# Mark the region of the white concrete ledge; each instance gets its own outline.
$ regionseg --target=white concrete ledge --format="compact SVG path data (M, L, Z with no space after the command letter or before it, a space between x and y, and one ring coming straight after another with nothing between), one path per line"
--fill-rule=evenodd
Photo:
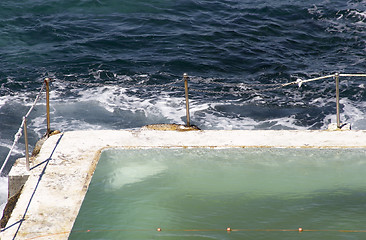
M16 239L29 239L44 236L40 239L67 239L72 228L87 190L102 150L108 148L194 147L215 147L219 148L236 147L311 148L366 148L366 131L278 131L266 130L250 131L246 130L220 131L215 130L178 132L171 131L135 130L103 130L101 131L81 131L67 132L50 137L44 144L40 153L32 164L33 168L25 184L20 197L7 225L7 229L0 235L2 240L12 239L16 234Z

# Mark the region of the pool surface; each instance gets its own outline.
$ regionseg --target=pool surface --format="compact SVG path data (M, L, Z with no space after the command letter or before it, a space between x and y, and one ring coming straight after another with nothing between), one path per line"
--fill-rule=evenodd
M102 154L69 239L298 239L359 239L366 238L366 181L364 175L366 171L366 149L211 149L201 148L177 149L122 149L106 150ZM299 227L304 228L303 232L298 231ZM226 231L229 226L233 231ZM341 230L354 230L350 232Z

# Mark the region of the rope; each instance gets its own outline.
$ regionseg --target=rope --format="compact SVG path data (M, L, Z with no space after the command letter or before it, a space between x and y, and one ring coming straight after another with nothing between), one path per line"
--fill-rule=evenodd
M238 95L251 92L257 93L262 92L264 92L276 90L287 86L294 85L298 85L298 87L300 87L305 83L321 80L329 78L333 78L338 74L330 74L332 75L328 75L309 79L303 80L299 78L295 81L290 82L286 83L270 84L251 84L237 83L239 84L231 83L226 83L214 81L210 82L204 82L206 83L215 84L228 87L246 88L255 87L272 87L272 88L252 90L238 91L228 91L230 92L218 91L202 90L194 89L190 89L190 91L205 93L220 94L227 94ZM366 74L362 74L356 73L358 74L339 74L340 77L366 77Z
M236 83L226 83L214 81L206 82L208 81L206 81L199 80L195 82L203 82L209 84L213 84L231 87L256 87L273 86L278 86L283 85L279 83L273 84L254 84ZM194 79L193 81L195 81Z
M178 80L169 83L163 84L153 84L149 85L141 83L134 84L122 83L121 84L129 87L144 88L148 88L153 87L151 88L158 87L169 87L173 85L181 82L182 81L178 79ZM84 85L92 87L97 86L95 87L106 86L116 86L116 83L112 82L107 82L103 83L85 83Z
M289 84L285 84L282 86L287 86L293 84L298 84L299 86L300 87L303 83L315 81L330 78L332 78L336 76L336 74L330 74L332 75L328 75L320 77L305 80L299 79L298 78L295 82L287 83ZM366 74L339 74L340 77L366 77Z
M276 90L287 86L294 85L298 85L300 88L304 82L305 83L333 77L336 75L334 74L330 75L328 75L320 77L303 80L299 78L295 81L290 82L286 83L268 84L251 84L237 83L239 84L233 83L226 83L214 81L209 82L200 80L196 81L197 82L203 82L207 84L213 84L220 85L226 87L248 88L259 87L269 87L271 88L261 89L253 89L249 90L245 89L245 91L230 91L226 92L222 91L216 91L204 90L194 89L190 88L190 91L205 93L218 94L225 95L229 94L234 95L241 95L247 93L253 93L266 92ZM366 74L358 74L357 76L366 76ZM351 76L351 74L347 74L347 76ZM353 73L352 76L355 76Z
M24 123L26 118L28 117L34 108L37 102L38 101L43 90L45 85L45 83L43 83L41 88L33 103L31 107L27 113L23 118L22 122L17 132L14 137L14 141L11 148L10 149L6 158L4 161L2 166L0 170L0 176L2 175L4 167L5 167L8 161L15 146L18 142L22 135Z
M366 233L366 230L351 230L329 229L305 229L301 228L295 229L233 229L229 227L225 229L224 228L220 229L164 229L160 228L154 229L103 229L89 230L91 229L85 230L75 230L64 232L54 233L36 236L37 237L27 238L27 240L37 239L59 235L75 233L81 233L104 232L156 232L154 231L163 232L225 232L282 232L331 232L354 233Z
M324 79L331 78L336 76L336 74L331 74L333 75L328 75L320 77L310 79L304 80L303 80L299 78L295 81L296 84L298 84L300 88L302 84L305 83L315 81ZM292 82L293 85L294 83L294 82Z
M221 91L203 90L191 88L188 90L190 91L204 93L216 94L225 95L242 95L248 93L253 93L266 92L276 90L281 88L284 86L277 86L279 87L267 88L269 89L254 90L236 91L230 91L224 92L226 91Z
M366 77L366 74L339 74L339 76L350 77Z
M145 85L141 84L136 84L130 85L128 86L139 87L168 87L181 82L181 80L177 80L175 81L170 83L162 84Z
M287 86L296 85L300 88L304 83L321 80L329 78L334 78L337 74L332 74L324 76L303 80L299 78L294 81L286 83L262 84L231 83L220 82L216 80L212 81L205 80L201 78L193 77L189 78L192 82L199 83L219 85L225 87L239 88L241 90L231 91L222 91L206 90L189 87L189 91L203 93L211 94L228 95L241 95L249 93L254 93L267 92L277 90ZM154 84L150 85L144 84L144 80L140 83L135 84L121 83L122 85L126 85L126 87L145 88L168 88L171 90L178 89L184 91L184 87L178 85L183 83L182 79L178 79L172 82L164 84ZM84 85L91 86L116 86L116 83L87 83ZM356 74L339 74L340 77L366 77L366 74L358 73ZM264 89L256 89L258 88L262 88L265 87Z

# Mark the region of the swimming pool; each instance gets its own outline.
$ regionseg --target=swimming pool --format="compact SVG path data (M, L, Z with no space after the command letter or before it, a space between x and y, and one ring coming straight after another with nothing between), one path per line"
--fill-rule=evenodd
M366 186L364 175L366 168L366 149L276 149L272 148L254 149L238 149L176 148L174 149L120 149L106 150L102 154L69 239L252 239L338 239L366 237L366 233L358 230L365 230ZM357 230L353 232L345 232L340 230ZM303 232L297 231L301 227Z

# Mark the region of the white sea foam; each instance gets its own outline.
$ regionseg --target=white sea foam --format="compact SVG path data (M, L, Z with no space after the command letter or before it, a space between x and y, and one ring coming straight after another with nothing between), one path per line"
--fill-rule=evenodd
M25 144L21 142L18 141L18 144L15 145L13 149L12 154L24 154ZM0 146L1 146L10 150L13 144L14 143L9 141L11 140L4 139L0 139ZM14 140L13 138L12 140Z
M5 105L8 100L8 97L6 96L0 96L0 109Z
M366 24L365 19L366 21L366 11L361 12L357 10L351 10L349 13L350 16L355 16L358 21L355 23L365 26Z
M52 118L51 129L62 131L66 131L87 130L94 130L109 129L105 126L104 126L97 124L92 124L87 122L80 119L73 119L57 116ZM36 118L32 120L32 126L31 126L39 138L40 138L45 134L46 130L46 121L45 117L41 116L42 117L36 117Z
M30 102L35 100L33 99L32 101L31 96L33 96L29 93L21 93L17 95L14 95L0 96L0 108L6 105L6 104L10 104L19 103L25 106L30 106L33 104ZM26 113L27 112L23 113L26 114Z
M353 130L365 130L366 128L366 103L364 102L360 102L356 104L350 100L345 98L341 98L340 103L342 107L340 114L340 119L341 123L350 123ZM326 129L330 123L336 123L337 121L335 112L334 114L330 114L325 117L323 121L323 126L322 128Z
M138 97L138 94L133 95L127 93L126 88L122 88L117 86L104 86L83 91L80 95L79 101L90 101L91 99L99 104L109 112L113 112L117 109L129 111L133 113L140 111L144 112L145 116L153 119L160 116L162 118L169 119L175 122L181 123L181 117L185 115L184 102L184 98L172 97L167 94L152 95L151 97L147 98ZM193 113L196 108L192 108Z
M247 118L235 118L237 119L228 118L224 116L218 116L214 114L205 114L205 118L200 120L197 124L197 125L203 129L208 129L229 130L236 130L234 129L250 130L254 129L257 124L253 119Z
M168 93L153 93L148 97L142 96L138 93L135 94L123 87L115 86L100 86L81 91L80 89L74 89L79 98L56 100L51 109L51 113L53 121L57 129L62 130L113 129L115 125L113 122L91 121L99 118L99 119L111 116L117 111L129 111L132 115L121 116L121 121L126 121L127 118L135 116L141 119L140 113L146 119L141 121L141 125L153 123L185 123L185 101L184 97L173 97ZM204 129L300 129L298 130L307 129L310 127L299 126L294 115L258 121L249 117L233 116L228 116L224 113L214 112L216 106L224 104L225 105L235 104L238 100L225 101L225 103L204 101L193 99L190 103L191 122ZM358 117L363 112L359 102L356 107L350 102L345 109L347 116L354 122L359 122L363 125L362 118ZM32 123L37 132L44 128L45 124L45 117L44 114L35 118ZM324 107L335 99L319 98L312 99L308 104ZM323 129L326 129L330 122L335 122L335 114L330 114L323 119ZM247 102L256 104L265 100L260 97L255 97ZM295 96L294 100L301 106L301 100L300 96ZM90 112L85 109L90 107ZM342 104L348 102L344 100Z
M2 217L3 211L5 207L7 201L8 189L8 178L6 177L0 177L0 217Z
M319 107L323 107L327 105L330 102L328 101L333 101L333 99L331 100L321 97L317 97L319 98L312 99L309 103L311 105L315 105Z
M343 112L341 113L341 117L340 117L343 123L344 122L351 123L352 129L357 130L366 129L366 104L365 102L357 103L357 105L355 105L355 103L348 99L341 99L339 103L343 105Z

